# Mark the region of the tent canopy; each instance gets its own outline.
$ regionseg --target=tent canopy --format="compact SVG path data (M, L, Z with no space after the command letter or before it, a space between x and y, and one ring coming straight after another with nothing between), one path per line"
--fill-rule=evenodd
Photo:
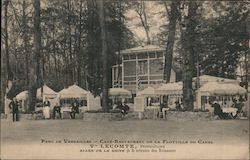
M156 96L157 94L155 88L151 87L146 88L144 90L140 91L139 91L137 95L142 96Z
M24 100L28 98L28 91L26 90L24 91L23 91L16 95L16 99L19 100Z
M50 88L46 85L44 85L43 88L43 96L50 98L56 98L57 94L57 92L56 92ZM26 90L24 91L23 91L16 95L17 100L24 100L28 98L28 91ZM36 92L37 96L37 99L42 99L42 95L41 90L42 87L41 87L37 89L37 94Z
M182 82L173 82L175 83L170 83L162 84L160 87L156 89L156 93L162 95L176 95L176 94L178 95L183 93L182 89L183 87L183 86Z
M127 98L131 98L132 95L131 92L123 88L110 88L109 91L109 96L114 97Z
M70 86L67 88L65 88L58 93L60 98L60 99L69 98L82 98L87 97L87 96L89 92L74 84L75 85Z
M220 77L213 76L207 75L203 75L199 76L199 82L201 86L202 86L207 83L210 82L219 82L228 83L239 84L239 81L237 80L231 79ZM197 81L197 77L194 77L193 80L193 82L196 82Z
M204 86L199 89L199 92L203 95L234 95L243 95L247 93L246 89L238 85L229 83L210 82L209 82L204 85Z
M37 89L37 97L38 99L42 99L42 94L41 90L43 89L43 94L45 97L54 98L56 97L58 93L53 90L46 85L44 85L43 88L41 87Z

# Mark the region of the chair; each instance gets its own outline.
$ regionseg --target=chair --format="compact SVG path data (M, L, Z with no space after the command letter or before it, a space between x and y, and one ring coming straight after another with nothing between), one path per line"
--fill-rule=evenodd
M242 118L244 113L243 108L244 104L242 104L238 106L237 109L238 109L236 115L235 114L234 119L241 119Z

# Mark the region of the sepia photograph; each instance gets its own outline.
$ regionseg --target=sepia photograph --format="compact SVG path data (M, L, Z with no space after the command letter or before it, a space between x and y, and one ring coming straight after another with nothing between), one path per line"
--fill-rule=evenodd
M0 110L1 114L0 125L0 160L48 160L52 159L61 160L106 160L113 159L142 160L230 160L250 160L249 110L250 106L250 54L249 50L250 42L250 2L246 0L1 0L1 87Z

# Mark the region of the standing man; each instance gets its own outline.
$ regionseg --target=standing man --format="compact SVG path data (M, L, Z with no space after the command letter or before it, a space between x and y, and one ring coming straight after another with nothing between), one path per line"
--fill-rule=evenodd
M16 121L20 120L18 119L19 117L18 116L19 112L18 108L19 104L16 98L12 98L14 99L10 102L9 107L11 109L12 109L13 118L13 122Z

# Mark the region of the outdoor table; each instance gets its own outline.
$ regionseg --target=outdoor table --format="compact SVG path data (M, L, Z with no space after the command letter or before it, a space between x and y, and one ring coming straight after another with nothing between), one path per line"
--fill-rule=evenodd
M43 108L44 107L36 107L35 110L35 112L42 112Z
M66 112L70 113L71 111L71 107L62 107L61 110L62 116L62 120L64 115L63 113Z
M166 115L168 110L170 109L168 108L162 108L163 118L164 119L166 119Z
M237 113L237 109L232 107L224 107L226 108L222 108L222 112L227 113L228 113L231 118L233 118L233 115L234 117Z

